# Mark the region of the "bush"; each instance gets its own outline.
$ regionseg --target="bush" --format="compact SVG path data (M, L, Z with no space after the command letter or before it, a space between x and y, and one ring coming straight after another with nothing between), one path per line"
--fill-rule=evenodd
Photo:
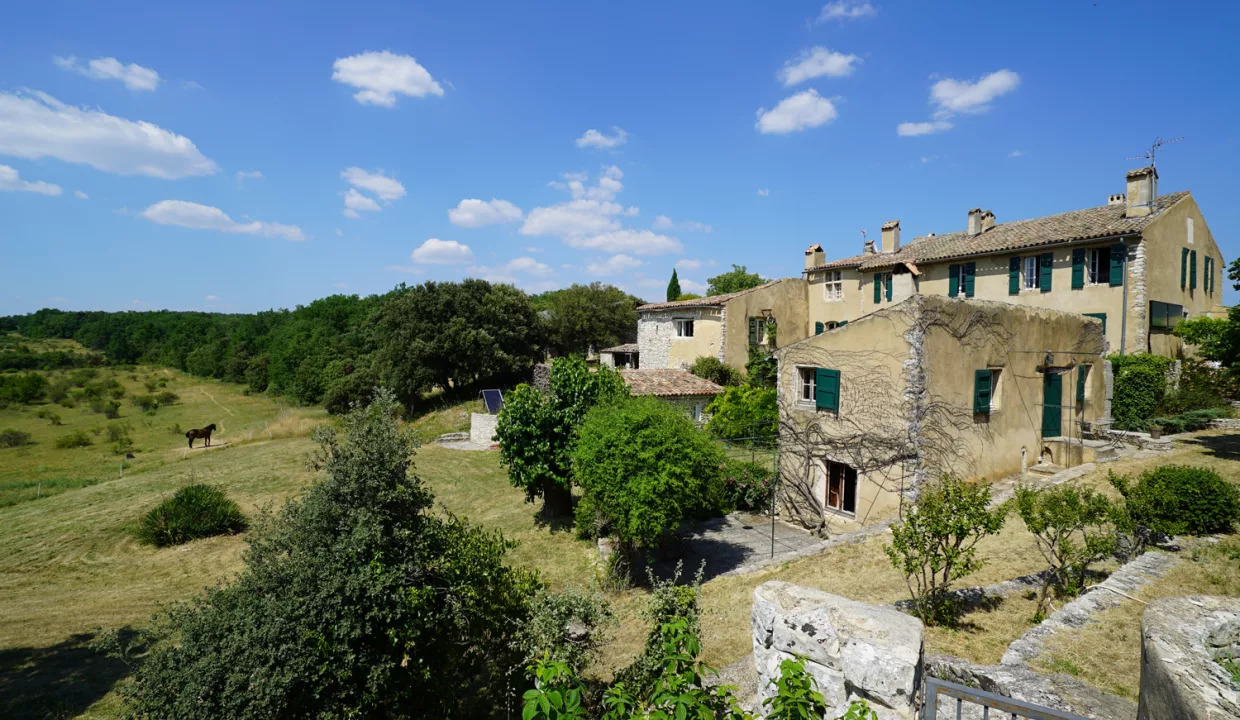
M342 434L333 426L319 426L313 436L320 447L313 459L323 476L274 516L266 518L249 534L243 569L229 584L209 589L190 602L169 609L154 622L157 636L176 640L156 643L123 691L130 714L140 718L249 720L276 717L405 717L472 718L489 716L518 681L524 653L519 645L520 631L529 623L531 598L541 585L533 572L506 565L504 554L513 544L434 508L434 497L412 470L416 439L394 419L400 408L391 392L380 391L371 405L354 411L341 420Z
M725 460L720 449L684 414L663 401L648 397L639 397L612 404L595 406L581 425L579 438L571 453L573 474L598 513L606 518L616 537L628 547L651 549L685 520L720 510L719 471Z
M183 487L172 496L142 516L135 534L139 543L163 547L178 545L200 538L240 532L246 528L246 521L238 506L219 489L205 484L194 484ZM111 435L114 426L109 429Z
M578 588L567 588L559 592L540 591L531 602L531 618L522 635L521 644L526 654L526 663L532 663L540 657L563 663L575 673L582 673L598 656L600 650L607 642L606 628L616 621L607 600L595 593Z
M180 399L178 394L169 390L159 392L155 397L160 406L169 406L177 403Z
M47 396L50 401L58 403L68 397L72 384L67 378L62 378L50 383L47 390Z
M88 434L81 430L79 430L56 439L55 447L59 449L67 449L93 446L93 442Z
M729 459L722 468L722 487L726 507L730 509L761 511L768 509L774 487L775 477L772 468L758 463Z
M36 412L36 416L40 419L47 419L52 426L59 426L63 424L59 415L50 409L45 407Z
M1111 473L1108 480L1123 495L1127 513L1135 525L1166 536L1181 535L1205 535L1230 532L1240 516L1240 492L1235 485L1211 470L1198 467L1167 465L1144 472L1136 479Z
M748 349L748 359L746 365L746 384L752 387L775 389L778 377L778 364L774 356L763 351L756 346L751 345Z
M984 537L997 533L1002 529L1008 509L1006 504L991 510L989 485L968 483L953 476L944 476L934 484L924 487L917 504L905 509L903 522L892 527L892 543L883 547L893 566L905 576L915 613L927 625L953 622L957 610L951 602L950 590L952 583L980 569L985 561L977 556L976 545Z
M715 357L703 356L697 358L689 369L692 374L725 387L739 385L742 379L741 373L731 366L724 363Z
M1155 417L1146 421L1146 427L1159 426L1165 433L1170 434L1195 431L1209 427L1212 420L1230 417L1231 413L1230 408L1214 408L1208 409L1195 410L1171 417Z
M1143 353L1128 355L1114 355L1107 358L1111 361L1114 375L1114 387L1112 405L1112 412L1116 428L1127 430L1141 430L1145 428L1147 419L1153 417L1166 389L1166 376L1172 362L1169 358Z
M90 407L93 412L102 414L108 419L116 419L120 417L119 411L120 407L119 403L113 400L108 400L101 398L96 398L91 401Z
M116 423L107 426L106 431L107 440L115 445L113 449L116 454L123 454L134 446L129 434L131 427L127 424Z
M678 563L672 578L658 581L648 569L648 577L651 591L640 618L651 628L642 651L630 664L616 673L616 684L625 686L639 698L646 698L654 691L664 667L665 653L663 627L678 620L683 620L688 633L695 635L700 634L700 592L703 572L701 568L690 583L680 584L681 567Z
M56 401L59 405L68 409L72 409L77 407L77 402L74 398L70 396L66 396Z
M725 439L757 438L774 435L778 427L777 390L763 387L744 386L728 388L708 405L706 411L710 416L706 428L713 436Z
M160 407L160 403L157 397L153 395L137 395L131 398L130 402L141 411L145 413L154 413Z
M32 442L30 433L11 428L6 428L0 431L0 448L11 448L26 445Z
M34 403L42 397L47 390L48 382L43 375L35 373L0 376L0 401L28 404Z
M1049 567L1042 581L1035 618L1044 617L1050 608L1050 591L1053 586L1061 597L1075 595L1083 588L1089 565L1109 557L1116 550L1116 541L1109 525L1112 509L1106 497L1092 489L1067 484L1037 490L1023 486L1016 488L1016 508L1029 530L1035 537L1038 547Z

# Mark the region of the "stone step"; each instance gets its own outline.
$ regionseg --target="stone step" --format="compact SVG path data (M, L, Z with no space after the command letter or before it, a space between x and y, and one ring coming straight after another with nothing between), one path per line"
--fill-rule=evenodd
M1029 467L1028 471L1032 473L1049 476L1065 470L1065 467L1052 463L1038 463L1040 464Z

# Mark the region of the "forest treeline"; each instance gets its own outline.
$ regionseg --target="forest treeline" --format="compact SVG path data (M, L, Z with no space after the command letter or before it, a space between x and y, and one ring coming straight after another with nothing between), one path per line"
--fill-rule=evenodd
M57 338L74 340L112 364L155 364L201 376L248 384L250 391L280 394L304 404L324 403L332 413L343 411L355 400L367 401L378 383L393 388L402 402L412 410L436 387L469 397L482 387L506 387L525 378L547 354L574 354L635 340L639 299L609 285L593 283L531 296L511 286L470 278L460 282L428 282L412 287L401 285L381 296L333 295L292 310L271 310L249 314L167 311L81 312L46 309L27 315L0 317L0 331L14 331L30 339ZM13 363L41 367L40 359L12 358Z

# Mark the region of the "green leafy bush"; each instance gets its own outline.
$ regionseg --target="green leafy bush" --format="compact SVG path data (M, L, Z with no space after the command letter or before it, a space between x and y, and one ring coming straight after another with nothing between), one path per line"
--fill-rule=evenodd
M1171 364L1171 359L1146 353L1138 353L1130 355L1114 355L1107 358L1111 361L1114 378L1114 387L1112 405L1112 414L1117 428L1127 430L1142 430L1147 427L1146 420L1154 415L1165 393L1167 373Z
M742 379L741 373L731 366L712 356L701 356L696 359L689 369L692 374L725 387L739 385Z
M1110 524L1112 509L1107 497L1089 488L1066 484L1039 489L1023 486L1017 488L1015 501L1017 510L1030 532L1034 535L1039 550L1048 564L1048 571L1043 577L1035 617L1045 616L1050 608L1050 592L1053 586L1061 598L1075 595L1083 588L1089 566L1110 556L1116 550L1116 539Z
M630 548L651 549L677 528L681 521L719 511L722 502L718 473L725 460L720 449L684 414L663 401L647 396L594 407L580 426L579 437L571 453L573 474L598 513L605 516L615 536Z
M748 386L760 388L775 389L778 377L778 366L776 358L755 345L748 348L748 359L746 363L746 377L745 382Z
M799 720L824 717L827 709L822 695L817 689L817 681L805 670L803 658L799 656L795 658L782 660L779 667L780 674L778 678L772 678L769 682L777 688L775 695L764 700L762 705L767 709L766 720Z
M45 407L39 409L36 413L36 418L48 420L52 426L59 426L63 424L62 420L58 414L49 408Z
M95 397L91 402L90 407L92 412L102 414L108 419L116 419L120 417L119 411L120 407L119 403L113 400L109 400L99 397Z
M139 542L160 547L177 545L201 538L240 532L246 528L246 519L235 502L228 498L222 490L205 484L193 484L181 488L174 495L143 515L135 534Z
M1155 417L1146 421L1146 427L1160 427L1166 434L1172 434L1195 431L1209 427L1212 420L1231 417L1231 408L1212 408L1196 410L1169 417Z
M160 403L157 397L153 395L136 395L129 400L136 408L145 413L154 413L160 407Z
M1007 504L993 509L989 507L991 498L989 485L966 482L954 476L946 476L923 488L916 504L905 509L903 522L891 527L892 543L883 547L893 566L905 576L915 614L927 625L950 623L955 619L957 609L951 602L950 590L953 583L983 567L985 560L977 555L976 545L984 537L998 533L1002 529L1008 510Z
M156 394L156 399L160 406L169 406L177 403L181 399L175 391L165 390Z
M504 555L513 544L434 508L434 496L411 469L417 440L394 419L401 407L391 392L379 391L374 402L343 417L340 426L320 426L313 435L319 447L313 461L323 475L273 517L265 517L249 535L245 564L236 578L162 614L154 623L157 636L176 640L156 643L123 691L129 713L138 718L255 720L276 717L352 718L403 717L464 718L488 717L518 686L524 653L519 642L521 629L529 623L531 598L541 586L535 573L506 565Z
M565 664L575 673L584 672L588 665L595 660L608 639L606 631L616 621L607 600L596 593L582 589L570 587L558 592L540 590L531 601L531 617L521 636L521 645L526 653L526 661L532 663L540 657Z
M113 443L113 452L116 454L123 454L132 448L134 443L129 435L131 427L128 423L116 423L108 425L105 432L109 442Z
M10 448L22 446L32 442L30 433L12 428L6 428L0 431L0 448Z
M728 388L708 405L706 411L710 416L706 428L713 436L725 439L757 438L773 435L778 427L777 391L773 388L742 386Z
M48 382L44 376L37 373L20 374L0 376L0 401L6 401L15 403L30 404L42 398L48 388Z
M84 431L79 430L58 438L55 443L55 447L59 449L66 449L86 447L93 445L91 437Z
M703 568L699 570L691 582L680 585L681 567L678 563L671 579L658 580L648 568L647 574L651 591L641 614L642 620L651 627L642 651L631 663L616 674L616 684L622 684L639 698L646 698L653 692L662 671L664 660L664 636L660 629L678 619L684 619L688 633L696 635L700 633L700 620L701 612L700 599Z
M61 378L50 383L47 390L47 396L50 401L59 403L67 397L72 386L71 381L66 378Z
M1123 495L1127 513L1135 524L1162 535L1204 535L1229 532L1240 518L1240 492L1235 485L1207 468L1171 465L1165 465L1143 473L1136 479L1111 473L1108 478L1113 486Z
M759 463L729 459L721 470L725 506L731 509L761 511L768 509L775 483L775 476L771 467Z

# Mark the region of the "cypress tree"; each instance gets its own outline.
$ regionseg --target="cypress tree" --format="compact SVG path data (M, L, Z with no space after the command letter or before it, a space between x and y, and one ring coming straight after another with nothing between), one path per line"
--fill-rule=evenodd
M667 294L666 298L668 302L677 300L681 294L681 290L676 271L674 267L667 289Z

